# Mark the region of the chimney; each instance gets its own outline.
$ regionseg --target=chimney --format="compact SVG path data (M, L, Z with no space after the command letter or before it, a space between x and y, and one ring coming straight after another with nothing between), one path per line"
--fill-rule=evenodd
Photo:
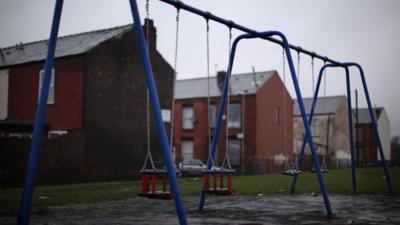
M222 90L224 85L225 75L226 77L226 72L224 71L218 71L217 74L217 85L220 92L222 92Z
M147 33L148 31L149 39L149 48L152 49L156 49L156 39L157 35L156 33L156 29L154 26L154 21L151 19L149 19L145 18L143 28L144 34L147 41Z

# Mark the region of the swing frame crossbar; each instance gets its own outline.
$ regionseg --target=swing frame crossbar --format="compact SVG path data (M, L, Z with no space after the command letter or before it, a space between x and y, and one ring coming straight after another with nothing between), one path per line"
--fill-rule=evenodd
M52 68L53 68L56 45L64 0L56 0L51 28L47 55L44 67L44 78L41 86L39 102L36 113L32 141L29 155L26 178L22 194L18 219L18 225L28 225L30 216L36 176L38 167L41 145L41 137L43 133L45 113L46 109ZM160 103L147 47L136 0L129 0L130 4L130 8L133 20L133 26L140 53L140 58L144 69L144 73L148 89L158 135L161 145L162 155L166 164L167 173L172 193L175 203L178 220L180 225L187 225L187 220L176 176L176 171L172 161L171 153L167 134L164 123L162 119ZM159 0L165 3L175 6L177 10L183 9L194 14L204 17L207 20L212 20L218 23L223 24L231 29L234 28L247 33L239 37L244 38L261 38L280 45L284 47L288 58L293 81L296 88L296 93L302 113L303 122L306 130L306 138L307 142L312 143L312 137L301 96L300 90L297 82L296 75L290 53L290 49L336 65L343 65L338 62L310 51L289 44L283 34L279 32L267 32L261 33L204 11L194 8L179 1L167 0ZM381 158L384 163L384 157L381 143L376 125L376 120L372 110L366 83L361 66L354 64L359 69L362 74L362 79L370 113L373 122L375 133L380 149ZM320 185L323 194L328 216L332 216L329 201L321 173L319 169L319 162L316 160ZM227 82L232 70L228 70L224 85L224 94L220 99L225 99L227 92ZM392 190L390 179L386 166L384 166L386 178L390 190ZM218 122L221 126L222 114L223 108L218 114L220 116ZM283 40L278 40L271 37L273 34L278 36ZM233 59L234 51L231 51L230 60L233 64ZM216 143L215 135L212 143ZM235 39L236 45L239 39ZM203 194L205 199L205 193L201 193Z

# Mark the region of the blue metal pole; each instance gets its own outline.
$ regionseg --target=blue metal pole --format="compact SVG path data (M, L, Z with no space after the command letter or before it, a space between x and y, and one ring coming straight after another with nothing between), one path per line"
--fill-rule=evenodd
M243 26L234 22L235 21L227 20L212 14L209 12L201 10L186 4L184 2L177 0L159 0L165 3L173 6L179 9L182 9L187 11L205 18L227 26L244 32L250 34L254 35L258 37L280 45L283 45L282 41L271 37L263 37L260 32ZM328 62L334 63L338 63L338 62L325 56L322 56L314 52L304 49L300 47L289 44L289 48L302 53L319 59Z
M363 69L359 64L355 63L351 63L350 65L357 67L359 70L362 81L364 91L367 102L369 112L372 122L375 135L375 138L377 142L380 156L382 165L384 170L384 175L385 175L388 188L390 194L394 194L393 188L390 175L387 167L383 151L383 149L378 129L376 121L375 114L373 111L372 105L370 99L369 93L365 77Z
M356 191L357 186L356 179L355 161L353 133L353 123L352 116L353 118L351 99L351 95L350 76L348 67L344 67L346 73L347 99L348 111L349 133L349 137L351 156L351 160L352 180L352 188L353 192Z
M176 177L176 173L175 168L172 162L172 158L170 154L170 150L166 130L162 119L161 110L160 104L152 70L151 64L146 46L144 35L142 28L136 0L130 0L131 11L134 23L133 26L135 33L138 45L140 52L142 64L144 68L146 83L147 81L147 86L154 115L157 129L161 144L163 157L166 164L169 180L171 187L175 203L177 213L179 221L181 225L186 225L187 223L186 217L180 192Z
M318 98L319 88L320 90L320 85L322 78L322 74L327 65L324 65L321 69L319 74L315 91L313 99L312 106L309 113L308 122L309 126L311 125L315 109ZM296 164L296 168L299 169L301 168L302 163L305 150L305 149L307 142L306 138L304 138L302 143L300 152L299 152ZM295 192L295 188L297 183L297 181L299 174L295 173L292 179L292 181L290 191L292 194Z
M22 195L18 220L18 225L25 225L29 224L29 221L32 204L32 198L34 190L35 180L37 172L41 146L41 138L43 134L44 121L48 96L50 81L54 62L54 58L59 27L63 3L63 0L57 0L55 6L51 30L45 68L44 76L41 87L39 102L35 119L32 142L31 145L26 180Z
M231 53L230 54L228 67L224 82L219 108L217 116L216 125L214 130L214 134L212 139L211 148L211 155L213 162L216 154L216 148L219 138L222 124L222 120L228 92L229 81L232 73L232 70L235 56L236 48L238 43L242 38L242 36L239 36L239 37L235 39L232 45ZM198 208L200 211L203 210L205 202L206 194L205 192L201 192L200 197L199 207ZM211 161L209 159L207 166L208 169L211 169L212 165Z
M308 139L308 144L309 144L312 156L317 173L317 175L325 206L328 217L332 217L333 215L327 191L320 167L320 166L313 139L311 131L307 117L305 109L301 92L298 83L296 74L288 42L283 34L279 32L273 32L274 35L278 35L282 40L286 53L292 77L293 82L295 89L296 95L301 113L304 127L305 127L306 138Z
M297 97L299 102L299 106L302 116L303 122L306 132L306 136L312 153L312 157L315 162L316 169L321 191L323 196L324 203L326 208L327 215L331 217L333 215L330 204L329 199L323 177L321 172L317 154L315 148L307 118L301 93L298 83L296 74L288 42L285 36L281 32L275 31L270 31L268 32L263 32L256 35L250 34L243 34L236 38L233 44L232 51L230 56L230 60L228 68L228 72L225 79L224 85L224 89L226 88L225 86L228 82L227 79L229 79L233 62L236 46L239 40L244 38L248 39L253 38L263 38L273 36L279 36L282 40L283 46L285 50L295 89ZM226 94L224 91L221 97L221 103L225 97L226 98ZM215 133L219 132L216 127ZM221 109L219 113L221 115ZM213 153L215 151L212 149Z

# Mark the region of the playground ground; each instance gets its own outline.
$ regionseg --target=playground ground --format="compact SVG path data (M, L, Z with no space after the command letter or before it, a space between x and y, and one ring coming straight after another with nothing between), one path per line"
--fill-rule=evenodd
M248 225L293 224L361 224L365 225L380 224L400 224L400 197L361 195L350 196L346 195L331 195L331 202L335 214L334 218L326 218L324 210L321 195L302 195L294 196L284 195L245 197L238 196L226 197L211 197L207 199L206 209L202 212L197 211L198 198L192 197L185 199L186 212L189 224L194 225ZM43 224L50 225L67 224L71 225L76 224L122 224L139 225L178 224L173 201L162 201L134 198L132 199L92 204L82 204L48 207L44 209L35 209L31 217L31 224ZM2 215L0 219L0 224L16 224L16 217Z
M180 184L188 220L191 225L221 224L244 225L277 224L400 224L400 168L390 168L394 190L397 195L393 196L387 195L386 183L381 168L357 169L358 186L355 194L351 190L351 180L350 171L345 169L331 171L324 175L335 217L331 218L326 218L322 197L319 193L319 186L314 174L305 172L300 177L296 195L286 194L292 177L275 174L244 176L235 176L234 180L235 192L233 196L216 198L212 196L207 197L205 210L201 212L197 211L199 188L201 184L201 178L190 178L180 179ZM140 181L130 181L126 182L109 182L40 186L36 187L30 224L130 224L136 225L178 224L173 201L163 201L138 198L136 193L140 190ZM21 191L20 187L0 188L0 224L16 224Z

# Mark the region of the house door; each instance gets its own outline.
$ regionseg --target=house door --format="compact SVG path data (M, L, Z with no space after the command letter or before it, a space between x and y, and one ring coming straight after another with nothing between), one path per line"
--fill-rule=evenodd
M193 159L193 140L182 140L181 144L182 148L182 159L185 160Z

